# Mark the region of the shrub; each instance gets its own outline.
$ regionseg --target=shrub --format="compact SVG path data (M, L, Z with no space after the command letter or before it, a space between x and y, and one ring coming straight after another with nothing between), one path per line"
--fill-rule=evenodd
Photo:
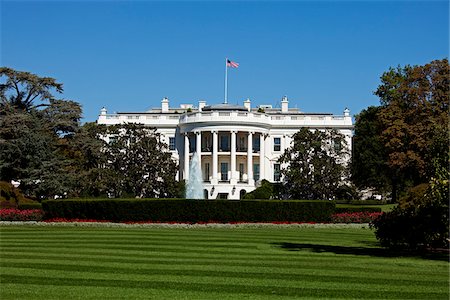
M335 208L335 213L345 213L364 212L380 212L383 210L379 207L361 206L353 206L347 205L349 206L339 206Z
M375 234L381 245L390 248L404 248L413 250L417 250L421 248L436 247L448 247L448 217L447 212L443 211L442 207L431 204L418 208L412 206L405 208L397 207L392 211L383 214L373 221L372 225L375 229Z
M337 190L335 196L336 199L341 200L345 200L347 201L360 199L362 197L361 196L357 189L354 185L341 185Z
M218 222L222 223L235 222L274 222L278 221L299 222L328 222L334 210L334 202L328 201L307 201L247 200L240 201L220 200L153 199L149 200L134 199L128 200L108 199L110 200L49 200L42 203L46 218L110 220L116 222L138 221L195 223L202 222Z
M379 212L369 212L365 211L365 212L340 213L336 213L331 216L331 221L334 223L369 223L373 221L383 213Z
M412 205L416 206L424 203L425 199L426 199L425 195L427 191L429 188L429 184L425 183L424 183L413 187L409 189L405 196L401 197L399 201L399 203L400 207L405 208L408 206Z
M449 171L443 168L437 168L436 174L430 182L422 198L415 201L409 201L407 205L397 207L392 211L384 214L374 220L371 226L375 229L375 234L381 245L390 248L405 248L415 250L422 248L448 247L449 241L449 205L448 201L449 197Z
M273 193L274 191L272 183L271 183L265 179L261 181L261 185L250 193L245 194L244 199L270 199L273 197Z
M9 208L7 209L0 209L0 221L39 221L43 219L43 211L39 209L20 210L18 209Z
M19 210L23 210L36 209L42 210L42 204L37 202L33 203L19 203L18 208Z
M31 203L39 203L27 198L22 194L20 190L14 187L11 183L3 181L0 181L0 207L5 208L17 208L19 205Z

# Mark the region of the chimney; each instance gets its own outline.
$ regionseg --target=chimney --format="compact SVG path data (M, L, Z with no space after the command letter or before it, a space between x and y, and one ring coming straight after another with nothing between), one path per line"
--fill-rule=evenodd
M200 100L198 105L198 109L200 113L202 110L206 105L206 101L204 100Z
M169 111L169 99L166 97L164 97L161 102L161 112L164 113L168 113Z
M345 108L344 111L344 117L349 117L350 115L350 110L347 108Z
M251 111L251 102L249 98L246 98L248 99L244 101L244 107L247 108L248 111Z
M288 100L287 96L283 96L281 103L281 112L284 113L288 113Z

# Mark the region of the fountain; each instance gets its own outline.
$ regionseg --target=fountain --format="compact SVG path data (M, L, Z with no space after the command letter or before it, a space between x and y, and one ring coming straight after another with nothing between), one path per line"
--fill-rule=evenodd
M197 153L193 153L193 155L189 165L189 176L188 181L186 187L186 195L185 195L187 199L204 199L203 188L203 183L201 167L199 159Z

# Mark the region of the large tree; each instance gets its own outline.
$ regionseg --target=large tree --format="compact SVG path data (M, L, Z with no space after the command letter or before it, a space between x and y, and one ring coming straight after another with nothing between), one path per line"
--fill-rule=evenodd
M81 108L79 104L73 101L54 98L52 91L62 92L62 85L51 78L38 76L27 72L16 71L9 68L0 68L0 76L1 80L0 87L0 180L9 181L13 179L21 181L21 189L28 195L40 198L65 193L70 190L71 160L66 156L67 140L74 135L78 128L79 121L81 117Z
M105 166L105 173L108 178L108 190L115 196L121 196L125 194L130 194L136 197L176 197L178 186L176 182L175 177L177 170L177 166L171 155L167 150L167 145L161 141L161 135L153 128L149 128L139 124L123 124L109 127L107 133L110 138L110 142L106 149L107 162Z
M381 134L383 130L383 125L379 117L380 107L371 106L364 110L359 114L355 116L356 121L354 131L352 150L351 177L356 186L360 188L376 188L379 192L389 191L391 184L391 177L389 172L387 154L383 143L381 139Z
M284 184L288 197L294 199L333 199L346 176L346 158L348 153L345 136L339 133L335 130L311 130L307 128L303 128L293 136L293 145L287 149L279 159L279 162L290 166L286 168L282 168L282 173L284 176Z
M28 110L38 107L46 103L36 104L37 100L44 102L54 99L53 91L59 93L63 93L63 86L61 83L57 83L55 79L48 77L40 77L34 74L27 72L17 71L13 69L5 67L0 67L0 78L5 78L5 81L0 84L0 107L4 109L17 108L15 109Z
M397 185L401 188L408 184L412 185L427 182L435 172L434 165L448 166L449 160L448 126L449 122L449 83L450 67L447 59L433 61L423 66L409 66L392 68L381 76L381 83L374 95L380 96L381 108L378 114L379 121L382 125L382 131L380 135L380 140L387 155L387 165L392 175L394 190ZM393 199L397 198L394 192Z
M72 189L69 196L74 197L97 197L106 195L107 187L107 177L105 172L105 168L107 161L106 152L107 144L104 138L106 134L107 129L105 125L99 125L94 122L89 122L80 127L74 135L66 139L67 143L66 156L72 160L71 169L73 176L71 177L73 181L71 185Z

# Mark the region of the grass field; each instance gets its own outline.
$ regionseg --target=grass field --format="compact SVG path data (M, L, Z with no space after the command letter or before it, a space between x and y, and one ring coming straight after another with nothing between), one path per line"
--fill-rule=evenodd
M1 280L0 299L230 299L328 298L381 299L449 299L449 268L448 257L425 258L391 255L386 251L377 247L373 232L369 229L312 228L274 227L246 228L133 228L67 227L28 227L0 226L1 240L0 255L0 275Z

